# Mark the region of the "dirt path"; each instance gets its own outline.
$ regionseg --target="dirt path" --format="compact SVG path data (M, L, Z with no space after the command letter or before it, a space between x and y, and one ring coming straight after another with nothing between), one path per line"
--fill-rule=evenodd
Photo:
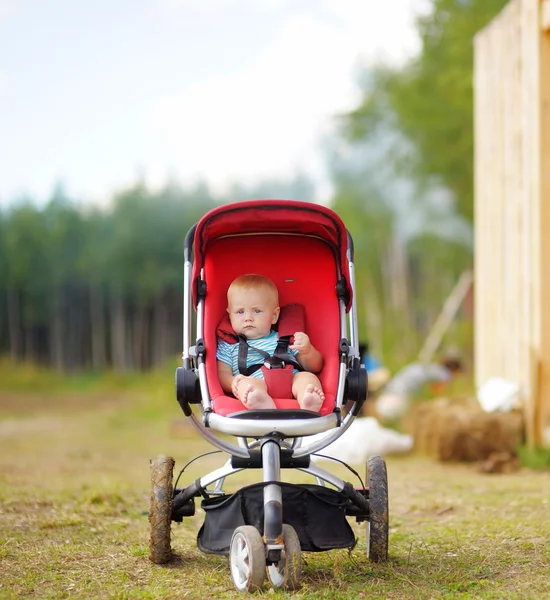
M211 597L236 598L224 557L205 555L196 550L196 534L202 522L202 512L173 528L174 562L165 568L152 565L148 559L148 532L149 458L164 452L175 457L177 471L192 457L214 449L190 430L173 398L160 393L108 397L28 398L0 397L0 598L34 597L39 598L203 598L206 585ZM486 475L470 465L446 465L416 456L387 458L390 496L390 561L386 564L372 564L365 558L364 527L352 523L359 542L350 557L345 551L307 554L302 588L293 598L550 598L550 520L548 516L550 497L550 474L524 470L506 475ZM215 454L190 465L183 478L188 483L224 461ZM354 483L354 478L338 466L333 471Z

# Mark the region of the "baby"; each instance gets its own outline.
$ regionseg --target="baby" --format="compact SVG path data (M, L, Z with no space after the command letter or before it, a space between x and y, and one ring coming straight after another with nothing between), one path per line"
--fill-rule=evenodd
M227 293L228 305L227 310L234 333L245 335L249 347L247 367L265 360L253 349L257 348L272 355L277 345L278 335L271 327L278 322L280 311L277 286L269 279L255 274L240 276L232 282ZM238 362L239 344L230 344L222 340L218 340L217 359L219 381L224 391L232 394L241 401L247 409L274 409L276 405L268 392L261 368L248 377L239 373ZM318 412L323 404L325 396L319 378L314 374L320 372L323 366L323 358L319 351L312 345L308 335L303 332L295 332L293 344L289 346L289 350L296 358L305 371L294 370L292 381L292 394L302 409Z

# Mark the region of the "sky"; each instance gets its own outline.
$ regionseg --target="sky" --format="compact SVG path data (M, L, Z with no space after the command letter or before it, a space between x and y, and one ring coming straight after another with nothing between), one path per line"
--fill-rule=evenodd
M173 179L185 186L204 179L215 190L236 183L250 185L268 179L284 179L303 172L315 182L322 202L331 191L323 142L333 130L334 116L354 108L359 101L358 70L382 60L399 64L419 50L413 18L427 6L427 0L85 0L0 0L0 205L26 196L44 202L60 182L71 197L98 203L142 178L154 189Z

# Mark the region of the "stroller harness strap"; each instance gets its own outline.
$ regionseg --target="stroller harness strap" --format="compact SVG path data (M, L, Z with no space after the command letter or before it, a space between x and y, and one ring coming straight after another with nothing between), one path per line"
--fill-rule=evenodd
M290 336L285 336L279 339L276 347L272 355L267 352L252 345L248 344L247 338L242 334L237 336L239 345L238 360L239 373L247 376L252 374L263 366L269 369L283 369L288 365L300 371L304 370L300 363L296 359L288 350L290 343ZM247 367L248 350L252 349L264 358L264 362L252 365Z
M231 344L239 343L238 358L238 367L241 374L248 376L261 369L269 394L274 398L292 398L292 378L294 369L301 371L305 370L288 349L293 334L297 331L303 331L305 323L305 312L302 305L297 304L282 306L278 326L279 338L276 348L272 355L265 351L248 344L247 338L243 335L237 335L232 328L226 314L217 329L218 337ZM247 361L249 349L253 350L263 357L264 361L247 367Z
M269 395L275 398L292 398L292 380L294 369L304 370L300 364L288 351L291 336L286 336L279 338L278 343L274 352L271 356L266 352L248 344L246 337L239 334L238 339L239 346L238 363L240 373L247 376L261 369L262 373ZM247 360L248 352L250 348L259 353L264 359L263 365L260 363L247 367Z

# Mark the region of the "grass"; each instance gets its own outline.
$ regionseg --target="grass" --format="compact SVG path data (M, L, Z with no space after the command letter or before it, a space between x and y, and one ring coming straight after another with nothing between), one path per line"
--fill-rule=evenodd
M49 387L46 393L35 384L0 393L0 598L105 598L122 599L237 598L225 557L202 554L196 547L196 536L202 522L202 511L173 528L172 544L176 558L166 566L153 565L148 558L149 458L164 452L175 457L177 470L193 457L214 448L195 434L175 402L171 374L147 381L97 382L84 388ZM505 475L484 475L470 465L445 465L417 456L387 458L390 494L390 560L385 564L372 564L365 557L364 527L350 521L359 541L353 552L335 550L324 553L304 553L302 588L291 596L299 599L382 598L398 599L467 598L494 599L550 598L550 532L550 480L547 473L527 470ZM190 465L182 477L184 485L223 463L221 455L210 455ZM226 483L233 487L252 482L259 473L246 471ZM292 595L266 587L258 595L286 599ZM337 464L329 470L355 484L354 477Z
M528 468L540 471L550 471L550 448L540 447L531 449L525 446L521 446L517 452L521 463Z
M35 395L37 390L51 394L72 395L94 393L117 393L130 389L147 389L152 390L170 387L173 381L174 369L180 365L175 356L173 361L144 375L139 371L118 372L107 370L99 373L89 372L61 373L30 362L14 364L8 356L0 356L0 391L7 393L21 393Z

